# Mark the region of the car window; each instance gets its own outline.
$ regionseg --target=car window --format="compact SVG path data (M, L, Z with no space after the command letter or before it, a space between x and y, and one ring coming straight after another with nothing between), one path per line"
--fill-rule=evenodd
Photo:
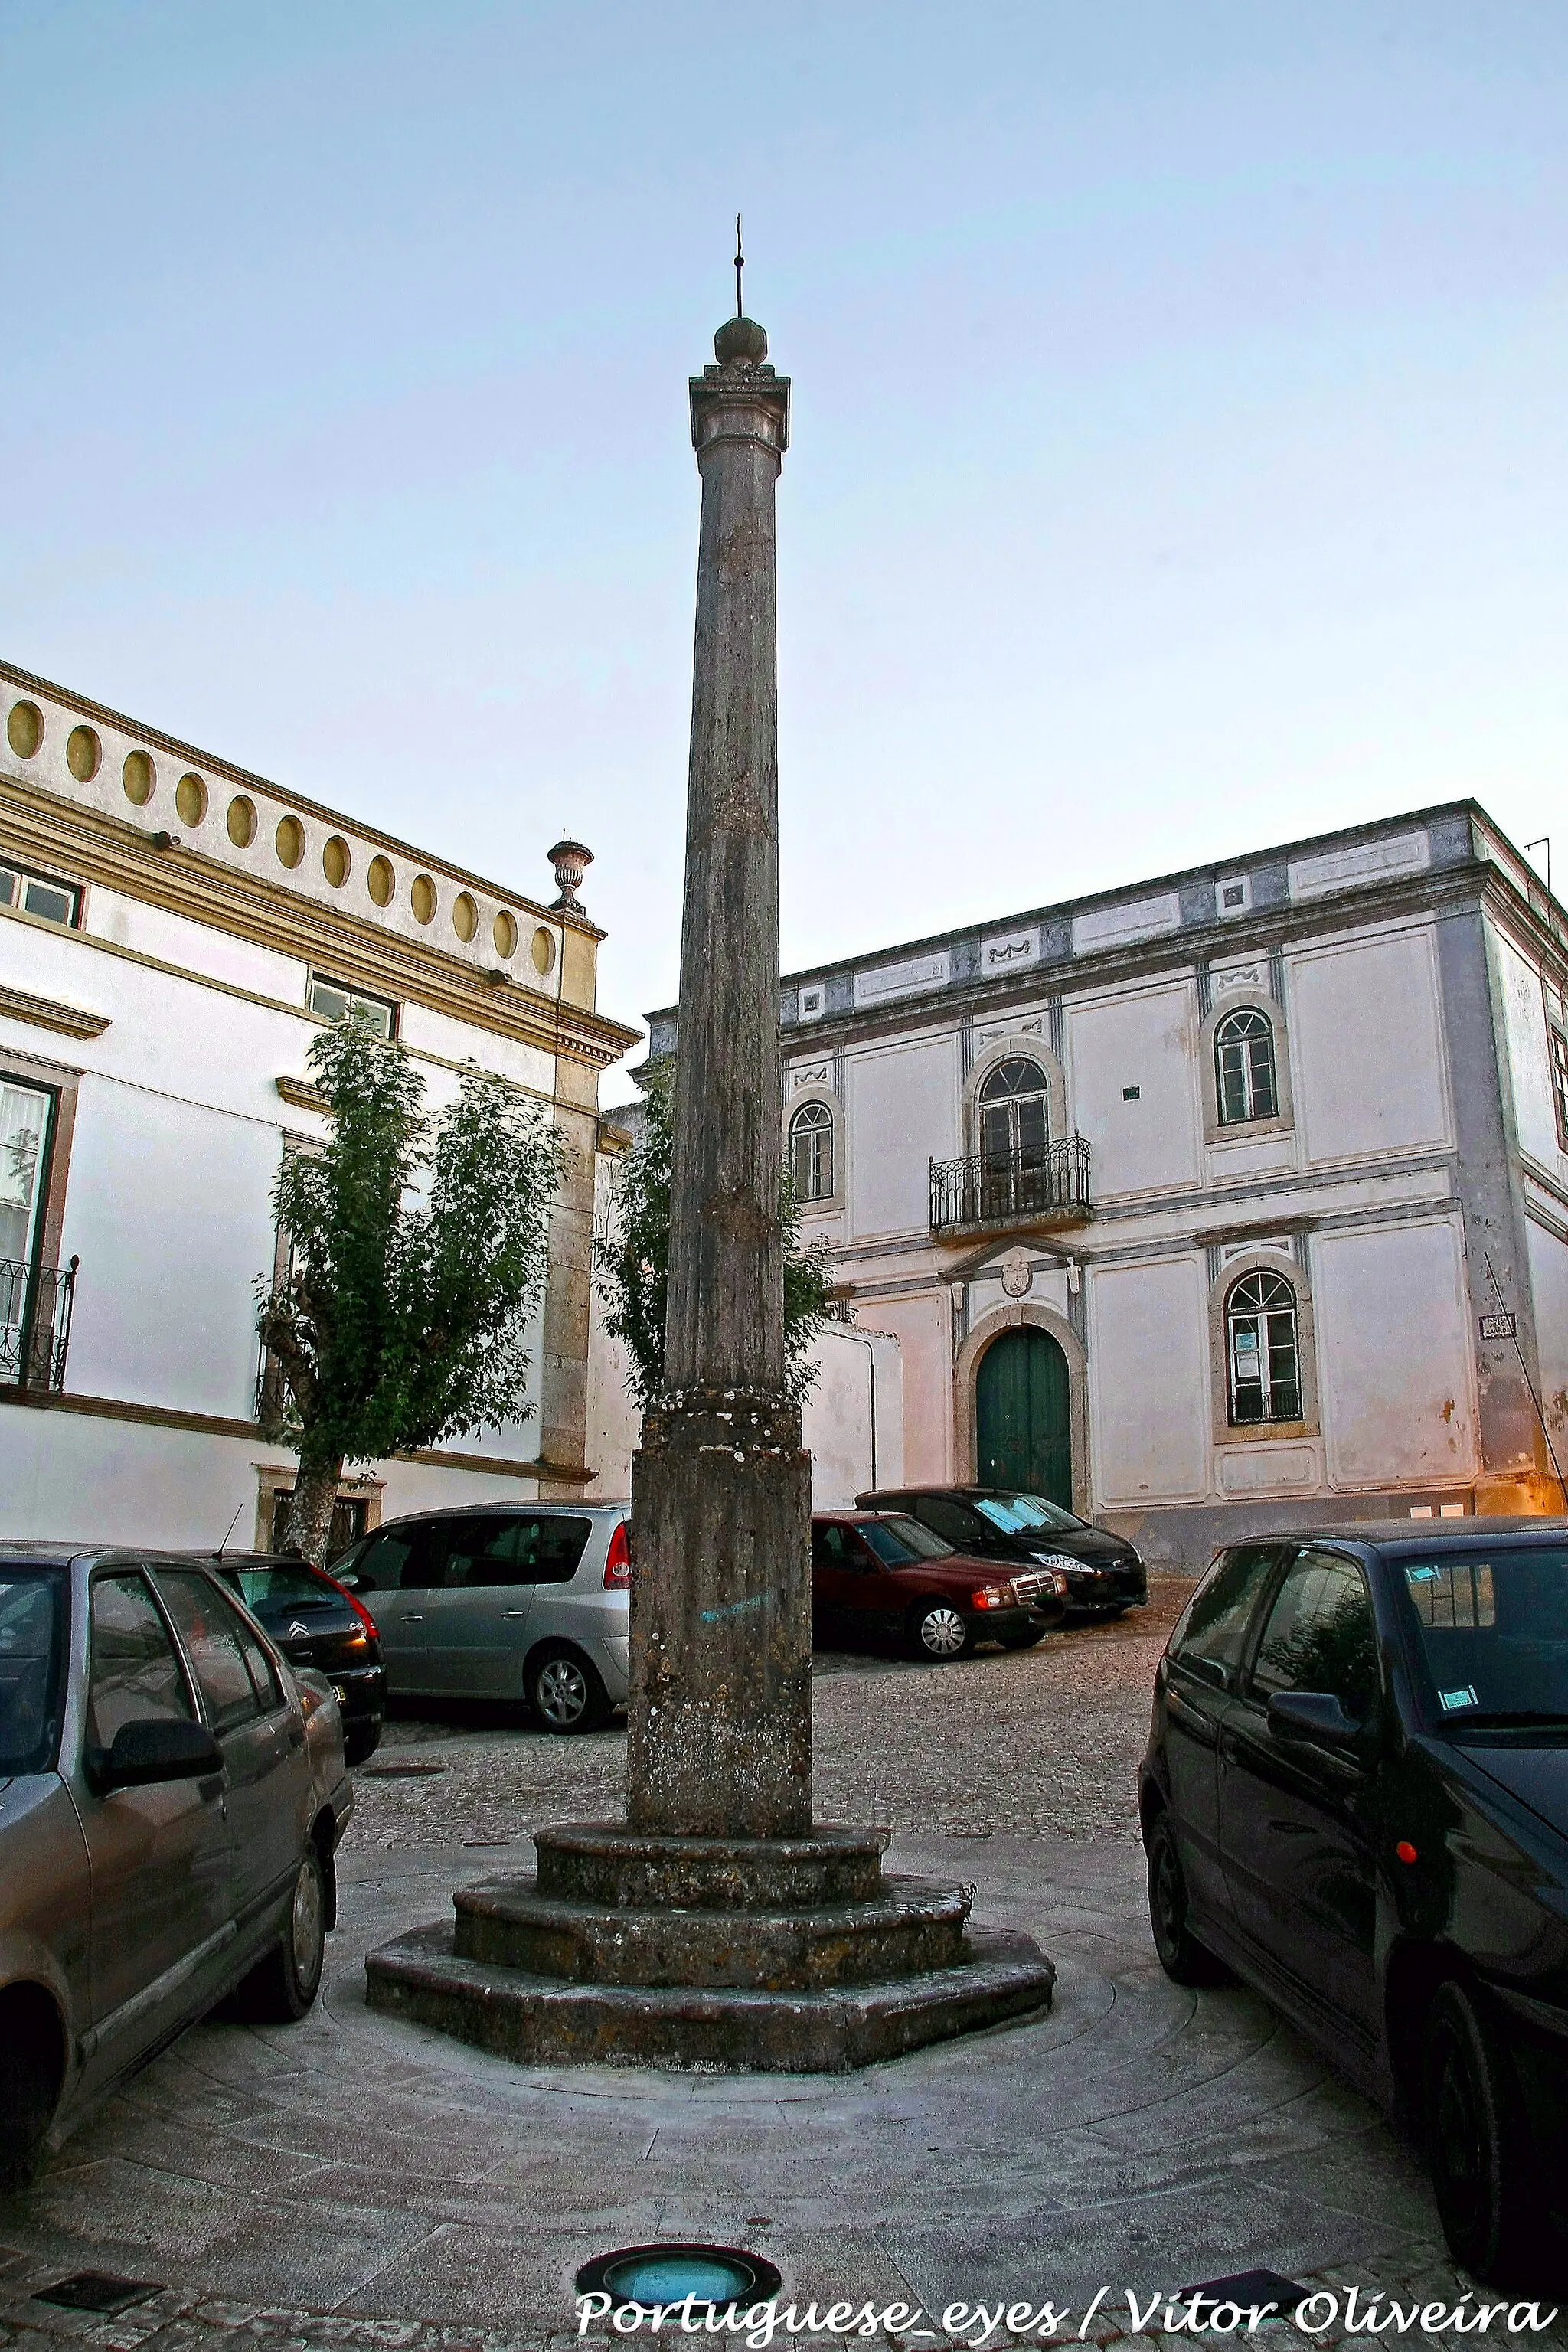
M812 1559L814 1566L842 1567L848 1563L850 1553L849 1530L839 1523L815 1523L812 1533Z
M323 1584L311 1570L304 1567L269 1565L257 1568L226 1568L224 1571L247 1606L253 1609L264 1606L318 1607L342 1603L342 1596Z
M446 1549L446 1562L442 1583L449 1587L479 1587L513 1584L522 1580L518 1563L520 1524L513 1517L477 1513L473 1517L452 1518L442 1522Z
M68 1584L62 1570L18 1569L9 1564L0 1569L0 1778L50 1769L56 1754L63 1695Z
M444 1567L445 1544L435 1541L438 1522L402 1522L379 1531L372 1539L354 1570L369 1588L382 1591L426 1589L439 1583Z
M1248 1626L1266 1583L1279 1557L1279 1546L1244 1546L1223 1554L1203 1580L1173 1633L1168 1654L1190 1672L1220 1688L1231 1688L1239 1665Z
M247 1653L257 1648L248 1630L206 1576L199 1571L160 1570L156 1577L194 1666L215 1734L221 1738L250 1721L272 1703L258 1692Z
M946 1559L952 1556L952 1548L932 1530L908 1515L898 1514L863 1524L858 1528L858 1536L886 1566L901 1566L917 1559Z
M1081 1530L1087 1524L1060 1506L1045 1497L1032 1494L1017 1493L975 1498L975 1507L1010 1532L1032 1533L1043 1529L1061 1531Z
M560 1514L519 1517L515 1523L518 1530L517 1580L529 1583L565 1583L572 1579L583 1556L593 1528L588 1517Z
M944 1496L921 1497L911 1508L911 1514L958 1549L973 1549L978 1545L988 1549L996 1545L994 1528L970 1507Z
M1462 1731L1468 1720L1568 1717L1568 1548L1560 1542L1525 1547L1443 1549L1434 1556L1399 1561L1393 1579L1402 1591L1444 1727Z
M89 1745L106 1750L123 1724L134 1722L192 1719L195 1711L178 1655L145 1579L136 1571L95 1578L91 1588L88 1738Z
M1372 1711L1379 1691L1379 1676L1375 1627L1364 1577L1354 1562L1332 1553L1306 1550L1291 1563L1271 1604L1251 1675L1252 1688L1260 1696L1284 1691L1324 1693L1338 1698L1347 1716L1359 1722Z

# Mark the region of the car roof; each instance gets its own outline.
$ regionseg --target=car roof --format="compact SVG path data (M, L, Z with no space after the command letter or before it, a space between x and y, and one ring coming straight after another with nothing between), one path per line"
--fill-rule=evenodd
M167 1547L131 1544L101 1540L77 1542L42 1538L0 1538L0 1560L10 1559L45 1565L68 1566L78 1559L99 1565L104 1562L153 1563L186 1566L216 1564L215 1554L179 1551Z
M510 1498L503 1501L484 1501L403 1513L383 1520L354 1540L356 1544L398 1526L458 1517L506 1516L511 1514L580 1516L608 1512L628 1513L631 1507L627 1499L569 1502Z
M1335 1543L1354 1545L1390 1553L1430 1552L1433 1548L1482 1543L1525 1549L1537 1543L1557 1546L1568 1541L1568 1517L1510 1517L1471 1514L1460 1518L1439 1520L1363 1521L1279 1531L1242 1539L1248 1542ZM1235 1542L1223 1549L1237 1549Z

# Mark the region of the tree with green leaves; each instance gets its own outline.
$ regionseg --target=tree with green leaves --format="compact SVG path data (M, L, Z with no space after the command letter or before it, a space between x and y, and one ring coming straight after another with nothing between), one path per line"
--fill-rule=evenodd
M646 1097L638 1136L626 1163L611 1228L596 1236L596 1285L605 1310L605 1328L626 1345L628 1385L645 1410L662 1391L670 1223L675 1060L667 1056L648 1064L641 1077ZM786 1172L783 1197L785 1370L786 1387L795 1402L803 1404L817 1375L812 1348L830 1307L829 1247L823 1241L801 1247L798 1208Z
M333 1502L345 1461L373 1460L526 1417L528 1358L521 1342L527 1318L543 1291L551 1209L563 1171L563 1140L542 1107L470 1063L455 1098L432 1117L424 1109L425 1085L405 1049L352 1017L322 1029L309 1050L308 1064L331 1113L328 1137L320 1154L286 1153L272 1198L289 1258L280 1284L258 1283L260 1336L276 1373L262 1423L267 1435L296 1446L300 1468L279 1548L321 1563L327 1554Z

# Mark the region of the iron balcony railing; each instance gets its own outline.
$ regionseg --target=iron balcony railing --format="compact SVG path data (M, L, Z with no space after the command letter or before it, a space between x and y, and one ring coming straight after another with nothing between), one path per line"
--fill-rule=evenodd
M1079 1223L1089 1217L1089 1143L1077 1134L1033 1150L1012 1154L983 1154L943 1162L931 1161L931 1231L936 1235L976 1233L1016 1226Z
M0 1382L30 1391L58 1391L63 1387L69 1339L78 1258L73 1255L67 1268L35 1266L20 1262L0 1260Z

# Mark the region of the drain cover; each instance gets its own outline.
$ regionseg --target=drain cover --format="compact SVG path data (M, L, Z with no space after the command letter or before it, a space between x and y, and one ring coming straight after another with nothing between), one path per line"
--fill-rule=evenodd
M1274 2304L1273 2319L1289 2319L1309 2292L1305 2287L1271 2271L1258 2269L1181 2289L1182 2302L1195 2296L1216 2305L1228 2304L1244 2310Z
M779 2291L782 2276L774 2265L755 2255L731 2248L676 2242L619 2250L593 2259L577 2272L575 2284L579 2296L600 2294L612 2297L612 2308L669 2306L690 2298L692 2315L724 2311L772 2299Z
M64 2307L113 2315L161 2292L156 2284L142 2283L88 2270L69 2275L37 2292L32 2299Z

